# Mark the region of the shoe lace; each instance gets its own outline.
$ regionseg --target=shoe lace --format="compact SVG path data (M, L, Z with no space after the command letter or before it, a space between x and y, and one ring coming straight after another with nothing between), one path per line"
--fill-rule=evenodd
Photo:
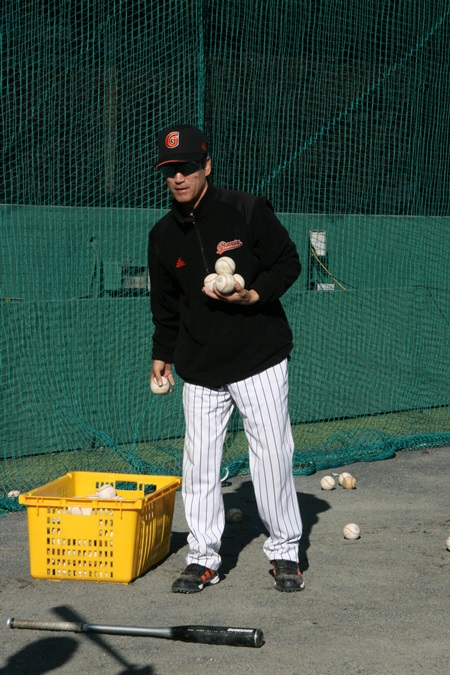
M185 573L192 573L199 576L203 578L204 576L208 577L213 575L214 571L207 568L207 567L194 563L188 565L185 570Z
M274 560L273 562L275 574L288 574L301 575L301 572L299 568L298 563L292 561L284 560Z

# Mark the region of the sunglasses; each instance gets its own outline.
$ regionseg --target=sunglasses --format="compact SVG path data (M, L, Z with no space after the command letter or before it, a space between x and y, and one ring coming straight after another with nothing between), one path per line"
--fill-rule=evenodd
M183 163L166 164L160 167L160 170L164 178L174 178L177 173L181 173L185 177L190 175L202 169L203 167L202 163L198 162L187 162Z

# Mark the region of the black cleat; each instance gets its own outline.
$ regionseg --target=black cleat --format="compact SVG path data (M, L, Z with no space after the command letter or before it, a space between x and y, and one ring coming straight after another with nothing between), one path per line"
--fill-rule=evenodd
M205 586L210 584L212 585L217 584L220 580L218 572L198 564L189 564L178 579L176 579L172 586L172 592L185 593L196 593L202 591Z
M273 569L272 573L274 577L276 590L283 592L294 592L303 590L305 586L302 574L297 563L292 561L284 560L272 560Z

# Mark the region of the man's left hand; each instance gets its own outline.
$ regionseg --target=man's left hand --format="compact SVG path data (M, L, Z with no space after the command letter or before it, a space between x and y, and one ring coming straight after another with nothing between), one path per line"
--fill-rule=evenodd
M209 297L215 300L224 301L232 304L247 305L253 305L259 301L259 295L256 290L250 289L248 290L244 288L236 281L235 284L235 291L231 294L225 295L220 293L215 287L213 291L208 290L207 288L203 287L202 291Z

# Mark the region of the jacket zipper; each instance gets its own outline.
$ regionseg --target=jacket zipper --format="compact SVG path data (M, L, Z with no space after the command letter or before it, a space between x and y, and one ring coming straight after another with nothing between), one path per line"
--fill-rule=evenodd
M195 219L194 215L193 217L193 223L197 236L201 253L206 272L207 276L210 273L206 258L200 233L197 225Z

